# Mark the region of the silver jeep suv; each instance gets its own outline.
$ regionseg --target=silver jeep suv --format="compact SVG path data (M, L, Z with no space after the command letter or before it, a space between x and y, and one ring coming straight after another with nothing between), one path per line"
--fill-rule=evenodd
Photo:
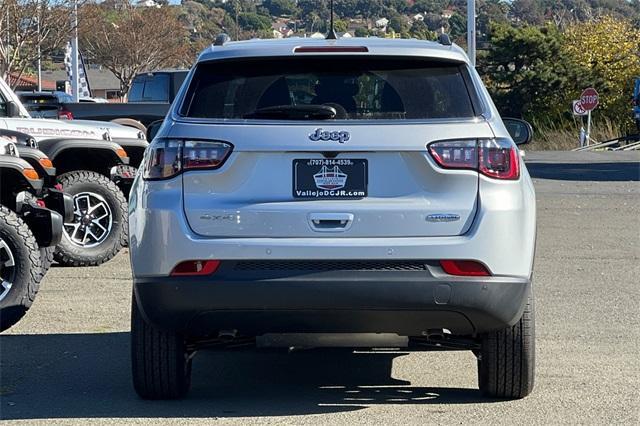
M133 272L132 353L134 387L140 396L153 399L182 397L189 388L192 355L196 350L246 344L259 347L334 346L472 350L478 358L479 388L490 397L519 398L529 395L534 383L534 309L531 283L536 231L535 191L516 144L530 140L531 129L524 121L502 120L465 52L453 44L422 41L351 38L336 40L298 39L217 43L200 55L145 156L130 199L130 249Z

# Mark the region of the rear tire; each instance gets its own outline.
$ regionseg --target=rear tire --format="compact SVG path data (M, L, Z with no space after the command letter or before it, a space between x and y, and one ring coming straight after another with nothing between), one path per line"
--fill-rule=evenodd
M483 395L494 398L515 399L523 398L530 394L534 386L535 360L535 314L533 296L530 296L521 319L513 326L505 329L489 333L482 336L482 344L478 359L478 367L479 387Z
M74 223L65 223L63 236L55 251L54 258L58 263L68 266L97 266L111 259L122 249L127 238L127 203L125 197L115 184L106 177L95 172L87 171L73 171L59 176L59 182L63 185L63 190L74 197ZM82 223L83 212L89 212L88 203L93 207L99 206L94 212L100 226L96 225L91 218L86 219L88 224ZM106 212L111 220L100 219ZM84 229L91 229L92 236L85 233ZM84 224L85 228L73 228Z
M31 306L39 289L39 285L43 275L41 267L38 247L34 236L24 221L6 207L0 206L0 331L4 331L12 326L22 318Z
M161 331L146 322L139 309L134 294L132 300L131 335L131 346L132 372L134 389L141 398L154 400L165 399L177 399L186 395L190 387L191 375L191 359L187 351L184 337L177 333Z

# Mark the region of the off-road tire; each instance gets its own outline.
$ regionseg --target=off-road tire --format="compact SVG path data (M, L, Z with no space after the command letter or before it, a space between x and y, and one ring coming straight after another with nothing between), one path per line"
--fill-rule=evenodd
M190 387L191 377L191 359L187 351L184 337L179 334L160 330L147 323L140 312L134 295L132 299L131 330L131 351L133 386L140 398L156 400L167 399L177 399L186 395Z
M71 242L65 231L60 243L56 248L54 259L59 263L66 266L97 266L113 258L123 247L128 237L127 232L127 201L123 194L117 186L105 176L91 171L73 171L61 175L58 179L62 185L64 192L74 196L81 193L92 193L100 195L107 202L113 217L112 227L107 238L95 247L81 247Z
M43 277L51 267L54 261L54 255L56 248L54 245L49 247L39 247L39 251L41 266L41 270Z
M535 314L533 297L531 295L521 318L514 326L505 329L489 333L482 336L482 344L478 359L478 366L479 388L485 396L504 399L518 399L523 398L530 394L534 386L535 360Z
M15 265L15 273L10 290L0 301L0 331L4 331L19 321L25 314L31 306L39 289L39 285L43 275L41 268L39 252L36 240L26 223L13 212L4 206L0 206L0 237L7 245L11 251Z

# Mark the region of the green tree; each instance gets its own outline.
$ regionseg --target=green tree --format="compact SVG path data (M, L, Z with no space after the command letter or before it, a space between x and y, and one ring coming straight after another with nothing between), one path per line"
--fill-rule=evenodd
M455 12L451 17L448 22L449 26L449 33L451 37L455 39L466 35L467 27L466 18L459 14Z
M492 48L479 64L479 70L501 113L510 116L542 119L561 116L568 108L567 93L572 90L580 79L580 71L575 67L563 48L563 36L556 28L550 25L545 27L525 26L517 28L505 23L492 24L491 33Z
M337 33L342 33L346 32L348 28L348 24L346 21L338 19L337 18L334 22L334 28Z
M435 13L439 14L449 5L449 1L443 0L416 0L411 7L411 11L414 13Z
M587 78L582 86L575 87L573 93L576 97L586 85L594 86L599 91L601 99L598 109L599 113L619 122L622 126L631 125L631 120L622 120L621 117L630 117L628 100L632 90L631 86L634 78L640 75L640 28L634 27L631 22L610 16L603 16L593 22L573 24L566 29L565 36L564 50L574 65L582 69Z
M271 19L263 15L260 15L256 13L240 13L238 21L241 28L245 30L256 32L260 31L269 30L271 27Z
M396 14L391 17L389 21L389 26L394 32L399 33L404 33L408 31L409 25L405 16L396 13Z
M298 14L299 10L294 0L265 0L262 4L269 12L272 16L294 16Z
M430 31L426 24L422 21L418 20L414 21L409 31L410 36L417 39L426 40L434 40L436 36L434 32Z
M369 35L369 30L365 28L361 27L355 29L355 36L358 37L368 37Z

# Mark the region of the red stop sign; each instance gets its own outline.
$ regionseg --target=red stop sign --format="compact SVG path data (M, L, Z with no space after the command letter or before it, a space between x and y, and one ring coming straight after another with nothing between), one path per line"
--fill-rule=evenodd
M596 90L592 88L587 88L589 89L584 90L580 98L580 102L585 111L589 111L593 110L598 106L599 100L599 95Z

